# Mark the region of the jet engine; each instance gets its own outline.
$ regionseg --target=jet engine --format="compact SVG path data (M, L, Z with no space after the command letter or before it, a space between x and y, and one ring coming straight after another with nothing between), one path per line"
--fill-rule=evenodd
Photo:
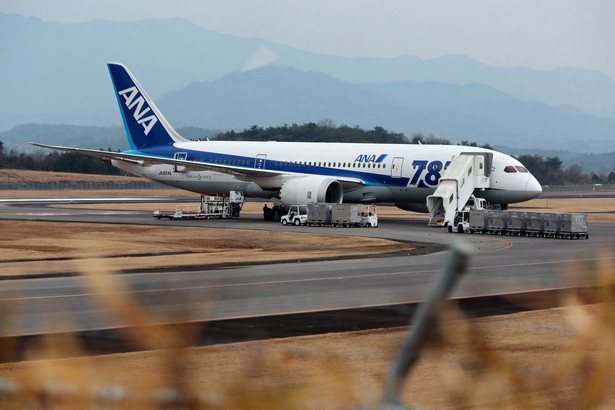
M307 177L302 177L289 180L283 184L280 190L280 200L285 207L295 204L304 204L321 202L332 203L342 203L343 197L343 189L340 182L330 177L320 176L309 176Z

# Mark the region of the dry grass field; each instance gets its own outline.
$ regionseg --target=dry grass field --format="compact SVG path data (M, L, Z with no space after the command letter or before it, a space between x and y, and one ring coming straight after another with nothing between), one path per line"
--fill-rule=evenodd
M69 337L46 337L43 344L27 352L30 361L0 364L0 379L15 381L31 390L0 400L0 408L92 408L92 386L121 385L130 391L130 399L120 404L108 402L102 408L155 408L150 394L161 387L183 392L195 401L172 408L255 409L339 409L378 405L392 358L407 329L402 328L294 338L194 348L191 328L160 328L151 325L128 295L120 296L102 284L100 292L110 310L127 317L139 330L124 335L139 348L154 349L142 352L67 359L58 358L83 352L79 342ZM615 268L607 258L594 273L599 279L603 304L579 305L570 296L560 308L461 321L451 309L436 337L430 339L405 386L403 398L406 405L426 407L489 408L615 408ZM238 254L248 252L250 260L259 261L271 258L305 259L306 252L331 255L350 252L351 244L329 235L299 235L289 231L267 245L251 241L251 231L244 238L236 231L215 230L217 241L205 236L200 228L123 227L126 233L118 235L116 227L104 225L70 224L71 229L62 229L61 224L30 222L0 224L0 232L12 232L0 237L0 263L2 275L80 270L85 266L125 267L129 264L186 263L208 264L212 261L243 261ZM588 211L591 221L614 221L615 201L611 199L538 199L517 205L513 209L533 211ZM165 191L161 193L51 192L46 195L65 196L187 195L182 191ZM426 218L423 214L408 213L393 208L379 207L380 216ZM45 399L42 387L68 392L69 399L55 403ZM367 242L364 247L388 252L400 245L389 241ZM151 255L151 240L164 245L169 255ZM160 205L127 205L128 209L152 211ZM247 204L245 212L259 213L262 204ZM352 248L358 246L353 237ZM234 246L227 248L231 238Z
M410 244L374 238L342 237L334 235L304 234L293 232L278 232L264 240L262 231L242 230L189 228L183 227L126 225L119 229L117 225L22 221L0 221L0 232L11 232L11 235L0 235L0 276L29 275L74 272L79 272L82 266L103 264L109 270L121 270L183 267L241 263L245 264L275 261L292 261L358 255L367 255L388 252L411 251L415 248Z
M385 381L394 355L407 330L403 328L375 330L203 347L187 347L186 339L178 338L182 331L159 334L155 328L146 330L147 337L163 341L158 350L67 359L56 358L70 353L77 354L81 351L76 340L49 337L43 347L32 351L28 362L0 364L0 377L16 381L22 385L59 390L69 385L77 389L63 407L51 402L54 408L91 408L91 386L123 386L133 399L116 408L147 409L155 407L148 397L154 392L171 388L192 397L193 405L172 408L243 409L341 409L377 406L382 397ZM560 308L477 319L444 321L441 327L441 337L431 340L424 348L403 389L403 402L407 405L434 408L555 408L559 409L608 408L615 406L614 372L615 342L612 320L614 312L612 303ZM10 408L31 408L26 394L3 403L16 405Z
M577 212L588 213L588 222L615 222L615 198L537 198L532 200L517 204L511 205L509 209L517 211L544 212Z

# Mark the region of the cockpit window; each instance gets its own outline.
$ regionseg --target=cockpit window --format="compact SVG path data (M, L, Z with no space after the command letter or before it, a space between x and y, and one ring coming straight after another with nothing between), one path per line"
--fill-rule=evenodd
M516 173L517 171L514 166L506 166L504 170L507 173Z
M529 172L525 167L521 166L515 166L515 167L519 172L523 173L527 173Z

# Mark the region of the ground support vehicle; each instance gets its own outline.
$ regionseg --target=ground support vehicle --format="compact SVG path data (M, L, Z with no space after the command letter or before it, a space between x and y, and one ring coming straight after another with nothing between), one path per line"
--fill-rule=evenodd
M289 209L287 214L282 216L280 219L283 225L287 225L289 224L298 226L301 225L306 225L308 217L307 210L307 205L292 205Z
M472 195L464 207L462 211L456 211L452 223L447 224L448 232L457 232L462 233L471 229L472 229L470 222L470 215L473 210L484 210L486 206L486 201L481 198L477 198ZM484 224L480 222L480 227L474 228L475 229L483 229Z
M378 227L377 205L371 205L363 204L361 212L362 217L361 221L360 226L365 227Z
M548 213L490 210L471 210L457 213L455 219L457 225L456 232L508 235L529 236L574 239L589 238L587 220L587 213ZM453 228L448 228L451 233Z
M211 196L201 195L201 202L199 206L181 205L176 206L175 211L162 211L158 210L153 212L153 217L158 219L167 218L171 220L202 219L226 219L235 217L239 217L244 201L244 197L241 192L231 191L229 196L224 195L220 196Z
M467 210L463 210L465 211L456 212L453 220L452 224L449 224L447 228L449 232L455 232L462 233L470 229L470 215L471 211Z

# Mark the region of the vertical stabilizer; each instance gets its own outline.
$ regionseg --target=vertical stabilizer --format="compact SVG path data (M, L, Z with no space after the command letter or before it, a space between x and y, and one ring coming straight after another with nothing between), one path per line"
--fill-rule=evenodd
M117 63L107 63L111 77L131 148L140 149L160 145L165 145L185 141L171 126L132 74L124 65Z

